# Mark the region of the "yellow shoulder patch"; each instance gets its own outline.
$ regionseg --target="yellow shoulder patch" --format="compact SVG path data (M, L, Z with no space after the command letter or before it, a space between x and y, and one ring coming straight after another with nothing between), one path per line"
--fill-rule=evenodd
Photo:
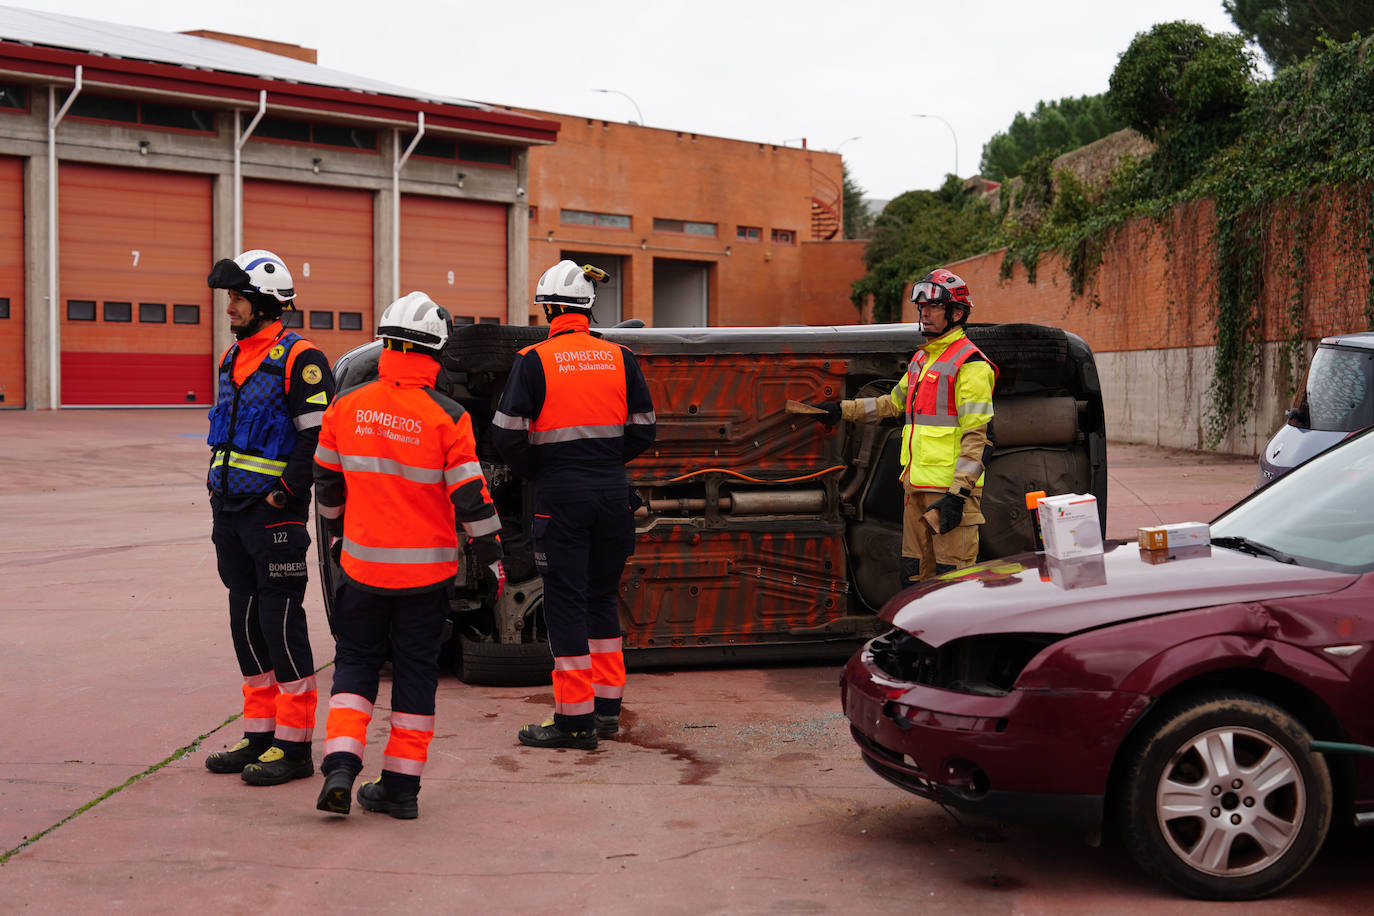
M269 358L273 359L277 359L281 357L285 351L285 348L280 344L278 344L269 351Z
M321 391L305 399L307 403L322 405L326 405L328 401L326 392ZM308 373L310 369L314 369L318 377L318 369L312 366L307 369ZM317 377L314 381L318 381ZM309 380L307 375L307 382Z
M311 364L304 367L302 371L302 378L307 384L314 385L319 383L322 377L321 369L315 365Z

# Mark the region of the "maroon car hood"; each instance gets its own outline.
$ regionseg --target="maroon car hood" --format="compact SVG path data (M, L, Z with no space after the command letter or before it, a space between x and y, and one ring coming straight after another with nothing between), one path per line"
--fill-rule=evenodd
M957 579L929 583L897 594L884 608L883 617L934 647L966 635L1017 632L1069 634L1138 618L1216 605L1334 592L1352 583L1359 576L1282 563L1218 547L1202 548L1197 556L1155 563L1132 542L1109 544L1104 556L1060 561L1037 554L1023 554L963 570Z

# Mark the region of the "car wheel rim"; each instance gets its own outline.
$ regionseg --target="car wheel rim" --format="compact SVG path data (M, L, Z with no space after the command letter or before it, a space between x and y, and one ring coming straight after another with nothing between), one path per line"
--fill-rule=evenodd
M1177 751L1163 769L1156 794L1156 812L1161 832L1174 854L1194 869L1213 876L1237 877L1261 871L1281 859L1298 837L1306 810L1306 787L1296 759L1270 735L1246 728L1222 727L1202 732Z

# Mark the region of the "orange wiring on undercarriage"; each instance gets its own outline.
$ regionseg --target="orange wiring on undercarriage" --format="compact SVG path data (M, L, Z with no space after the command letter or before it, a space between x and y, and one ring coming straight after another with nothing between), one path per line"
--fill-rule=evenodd
M670 479L666 483L675 483L701 474L714 473L726 474L744 480L757 483L793 483L807 480L835 472L844 470L845 465L837 465L802 476L779 479L763 479L750 476L733 470L721 468L708 468L695 471Z

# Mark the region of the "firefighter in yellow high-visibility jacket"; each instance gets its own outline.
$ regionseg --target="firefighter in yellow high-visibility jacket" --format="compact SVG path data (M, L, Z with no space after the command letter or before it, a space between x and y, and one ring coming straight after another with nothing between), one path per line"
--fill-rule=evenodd
M903 417L901 476L906 499L900 570L902 586L974 564L978 550L978 526L984 522L980 504L997 369L965 335L964 328L973 307L965 281L946 269L936 269L914 284L912 299L917 305L926 342L913 356L904 375L888 396L820 403L817 419L831 426L843 419L856 422L876 422L889 417Z

